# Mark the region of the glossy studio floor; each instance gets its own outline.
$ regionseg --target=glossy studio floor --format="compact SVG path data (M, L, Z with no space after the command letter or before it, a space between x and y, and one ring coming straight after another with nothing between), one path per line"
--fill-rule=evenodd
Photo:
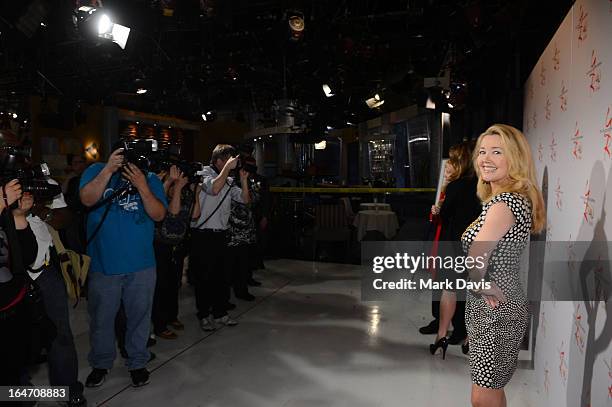
M117 406L306 407L344 406L349 407L392 406L469 406L470 381L467 360L459 346L450 346L446 359L430 355L428 345L434 336L421 336L416 329L428 322L430 315L429 296L400 303L361 303L359 273L356 266L286 260L266 262L266 270L257 275L264 286L250 290L258 297L255 303L233 301L239 306L231 313L239 320L239 325L204 334L199 328L194 313L194 300L191 287L184 285L181 292L181 318L187 327L176 340L158 339L152 350L158 357L147 366L152 372L150 385L136 389L132 388L128 373L119 355L103 387L85 390L89 405ZM519 369L507 389L508 406L537 406L538 396L532 369ZM86 307L83 302L72 314L72 325L79 355L80 377L83 383L90 369L86 360L89 345ZM45 365L33 374L33 384L44 384L46 379Z

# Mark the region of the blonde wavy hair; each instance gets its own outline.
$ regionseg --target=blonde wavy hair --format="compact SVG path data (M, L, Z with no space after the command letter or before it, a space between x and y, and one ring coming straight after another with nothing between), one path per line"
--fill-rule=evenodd
M477 164L478 154L484 137L490 135L496 135L500 136L508 164L508 174L509 180L499 192L516 192L524 196L531 202L532 210L532 232L538 233L543 230L546 218L545 209L542 194L537 185L535 167L530 147L524 134L519 130L511 126L503 124L494 124L479 136L474 150L473 159L474 168L478 177L477 195L483 202L487 202L493 197L491 185L487 182L483 181Z

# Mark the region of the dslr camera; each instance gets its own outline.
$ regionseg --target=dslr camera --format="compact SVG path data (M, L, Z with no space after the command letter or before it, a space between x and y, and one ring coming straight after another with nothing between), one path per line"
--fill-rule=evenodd
M37 201L46 201L51 200L62 192L60 186L48 183L48 178L51 174L47 164L45 163L35 164L31 162L31 149L25 147L5 146L0 149L0 185L4 185L14 179L18 179L24 193L27 192L32 194Z
M236 173L237 173L242 169L251 174L256 174L257 172L257 167L255 158L251 156L247 156L243 154L239 154L238 160L236 168Z
M157 140L151 139L138 139L134 140L125 140L121 141L121 145L118 147L123 147L124 165L130 163L136 165L141 171L146 172L151 171L151 168L158 152L158 144Z
M190 183L198 183L201 179L203 168L203 164L199 162L190 162L180 158L181 154L181 149L179 145L169 145L166 148L159 150L152 160L150 168L150 171L157 173L164 171L169 171L174 164L188 179Z

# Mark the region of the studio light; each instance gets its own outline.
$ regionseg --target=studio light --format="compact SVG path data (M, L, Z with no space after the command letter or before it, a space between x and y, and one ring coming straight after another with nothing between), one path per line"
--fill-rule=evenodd
M324 93L327 98L334 96L334 94L331 88L328 84L323 84L322 87Z
M77 19L81 30L88 31L94 30L99 38L110 40L118 45L124 50L130 33L130 28L121 25L113 22L110 16L102 11L103 10L87 6L82 6L77 9Z
M103 14L99 17L98 22L98 36L102 36L110 34L112 30L113 24L110 18L107 14Z

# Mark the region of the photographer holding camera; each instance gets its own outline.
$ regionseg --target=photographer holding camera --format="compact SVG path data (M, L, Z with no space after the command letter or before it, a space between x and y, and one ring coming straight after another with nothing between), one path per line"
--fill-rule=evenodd
M153 173L144 172L131 162L126 162L124 148L116 148L110 156L107 163L94 163L82 174L80 186L80 197L83 204L91 209L87 219L88 253L92 259L89 276L88 299L88 310L90 318L90 353L88 357L92 370L86 381L86 387L96 387L102 384L116 357L114 323L121 302L124 306L127 319L127 330L125 339L128 356L126 363L134 388L149 383L149 373L145 367L150 355L147 346L156 276L153 243L155 222L164 220L167 204L162 183Z
M168 173L162 171L161 176L165 179L164 186L169 202L168 211L164 220L156 225L155 232L154 246L157 266L157 279L153 304L152 316L155 335L165 339L173 339L177 337L176 333L169 329L168 325L177 330L184 330L184 325L178 318L178 296L186 253L186 239L190 221L200 218L200 200L195 198L199 196L201 187L196 182L190 182L188 175L183 173L176 165L172 165Z
M48 225L57 230L63 229L70 222L71 214L61 193L54 197L49 204L45 204L43 197L35 196L29 193L24 193L18 208L12 211L15 218L21 218L25 216L36 238L38 248L36 257L27 269L31 279L35 281L39 288L47 315L56 328L57 335L48 348L49 384L53 386L69 386L69 399L68 406L80 406L86 403L83 393L83 385L78 380L78 360L69 320L68 299L65 284L60 270L52 236L49 230ZM52 185L59 185L53 180L48 178L47 182Z
M250 202L246 204L235 200L231 201L231 212L229 218L229 247L226 266L228 275L231 277L231 284L236 298L246 301L254 301L256 297L249 293L248 288L249 281L252 279L251 270L251 265L256 257L255 246L257 235L253 207L259 202L259 194L255 191L255 187L254 179L249 179L249 184ZM244 168L249 170L249 178L252 178L254 173L256 173L256 162L254 158L249 156L245 157L242 157Z
M228 254L228 221L230 213L232 200L243 203L248 203L250 199L247 177L248 173L243 169L239 169L240 187L234 186L234 180L229 173L237 168L239 157L233 157L234 149L231 145L218 144L212 151L211 164L203 168L202 189L199 195L201 209L201 216L196 222L192 222L192 235L190 257L190 266L195 278L196 305L201 329L205 331L211 331L216 329L217 324L233 326L238 323L227 314L229 299L229 279L226 272L225 263L225 258Z
M33 263L37 252L37 245L35 237L25 217L13 217L9 208L22 197L22 190L19 181L15 179L5 184L0 187L0 331L2 335L2 346L0 346L0 359L2 363L0 370L0 386L21 385L21 375L30 360L31 346L32 321L29 317L28 305L25 300L29 284L28 278L25 272L25 265Z

